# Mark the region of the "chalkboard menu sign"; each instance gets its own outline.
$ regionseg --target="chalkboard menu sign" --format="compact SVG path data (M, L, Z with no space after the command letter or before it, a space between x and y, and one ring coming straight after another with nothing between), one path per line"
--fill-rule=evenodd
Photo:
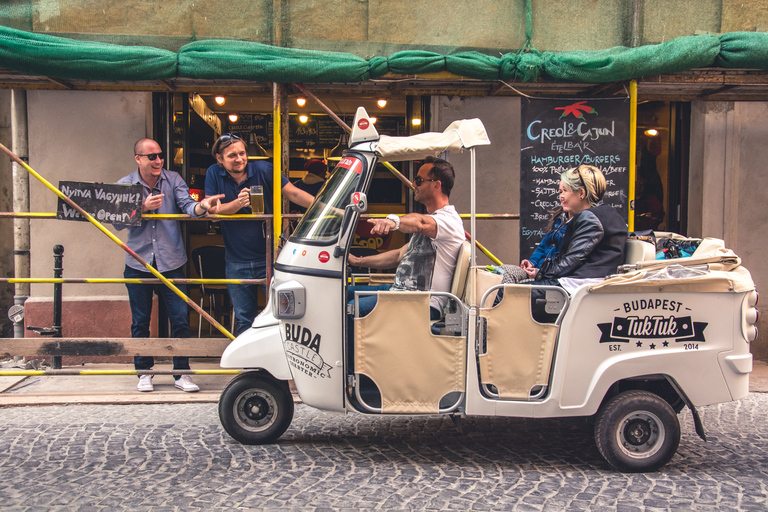
M88 182L59 181L59 189L89 214L103 223L137 225L141 224L141 208L143 189L142 184L111 184ZM57 208L57 219L66 220L88 221L59 197Z
M524 99L521 104L521 123L520 234L520 259L528 259L545 234L551 211L558 207L560 173L583 164L597 166L606 177L607 187L603 202L612 206L626 219L628 214L629 163L629 101L623 98L557 99Z

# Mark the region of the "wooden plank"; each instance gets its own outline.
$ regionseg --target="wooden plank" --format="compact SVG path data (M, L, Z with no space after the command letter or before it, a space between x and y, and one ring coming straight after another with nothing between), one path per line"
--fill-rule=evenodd
M227 338L69 338L55 338L42 337L38 338L0 338L0 355L9 356L154 356L220 357L230 342Z

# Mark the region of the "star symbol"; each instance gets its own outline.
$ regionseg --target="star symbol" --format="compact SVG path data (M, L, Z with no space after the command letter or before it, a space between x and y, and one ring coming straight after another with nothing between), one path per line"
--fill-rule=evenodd
M637 341L636 346L638 347L642 347L642 343L641 341Z
M656 347L657 346L653 343L651 343L649 347L650 347L651 350L654 350Z
M661 344L665 347L668 347L669 346L669 342L667 341L665 341Z

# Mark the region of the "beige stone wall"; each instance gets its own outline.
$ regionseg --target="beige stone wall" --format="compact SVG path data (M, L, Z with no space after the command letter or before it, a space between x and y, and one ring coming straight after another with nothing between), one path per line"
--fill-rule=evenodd
M520 124L520 98L463 98L442 96L434 98L432 105L433 131L442 131L452 122L459 119L480 118L483 122L491 142L491 146L481 146L476 149L476 212L482 214L519 213L520 150L521 129ZM477 220L477 238L488 250L505 264L519 264L519 222L515 220ZM452 163L456 172L456 180L450 200L461 214L471 212L470 177L470 152L457 154L449 154L448 158ZM478 264L485 265L494 263L478 249ZM470 227L469 220L465 220L465 228L469 233Z
M694 102L692 106L691 133L691 159L689 183L689 236L710 236L720 238L742 258L743 264L750 271L759 293L768 289L768 268L765 264L766 245L761 227L768 225L768 211L765 207L765 170L768 159L768 130L763 119L768 113L768 102ZM757 359L768 360L768 306L763 300L757 307L761 314L758 329L761 334L752 345L752 351Z
M137 169L133 154L133 145L138 139L147 135L147 120L151 97L149 93L113 92L29 91L28 98L30 166L56 186L60 180L114 182ZM122 277L125 254L122 249L88 222L53 220L33 220L31 224L31 277L53 277L53 246L59 244L64 246L64 277ZM81 296L126 295L123 284L68 284L63 289L64 297ZM37 180L30 178L30 210L34 212L56 212L57 196ZM52 284L37 284L32 286L31 296L52 296ZM125 241L126 231L120 231L116 235Z
M403 49L423 48L445 53L458 49L477 48L504 52L522 47L525 40L525 2L516 0L426 0L419 2L397 0L227 0L157 2L152 0L27 0L0 7L0 24L29 31L128 44L142 44L175 50L187 42L208 38L236 39L310 49L347 51L365 57L388 54ZM534 48L544 51L594 50L630 44L633 0L538 0L533 3ZM761 0L642 0L640 19L640 41L645 45L704 32L763 31L768 30L768 5Z

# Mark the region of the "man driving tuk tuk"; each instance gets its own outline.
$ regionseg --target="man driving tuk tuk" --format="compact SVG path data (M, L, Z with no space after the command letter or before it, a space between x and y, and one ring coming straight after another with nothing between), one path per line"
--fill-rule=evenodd
M394 283L390 285L368 286L352 286L348 288L347 299L351 302L356 291L390 290L395 291L450 291L451 283L459 250L465 238L464 225L454 206L450 204L449 197L455 181L455 173L453 167L447 160L427 156L414 181L414 199L425 206L427 214L412 213L399 217L393 214L383 219L368 219L373 225L372 234L385 235L394 230L413 235L407 245L383 253L361 257L350 255L348 260L351 265L376 269L388 269L397 266ZM359 316L365 316L373 310L377 301L377 295L359 296ZM432 320L441 317L446 297L433 296L430 300L430 314Z

